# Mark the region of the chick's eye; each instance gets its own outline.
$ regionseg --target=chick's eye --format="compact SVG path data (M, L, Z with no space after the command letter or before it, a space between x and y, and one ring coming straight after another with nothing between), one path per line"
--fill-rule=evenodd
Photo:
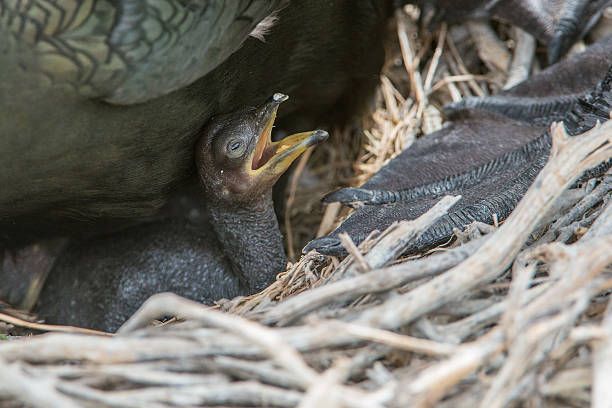
M245 147L244 143L240 140L238 140L234 139L229 141L226 146L226 153L229 158L238 158L244 153Z

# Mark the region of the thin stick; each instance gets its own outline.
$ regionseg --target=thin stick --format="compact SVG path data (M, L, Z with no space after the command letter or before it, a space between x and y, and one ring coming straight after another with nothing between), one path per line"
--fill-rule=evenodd
M444 47L444 43L447 33L447 25L442 23L438 37L437 45L429 67L423 87L426 94L427 95L432 83Z
M455 345L444 343L403 335L397 334L393 332L354 324L342 323L339 321L331 325L338 325L338 330L343 330L357 337L387 345L394 348L400 349L433 356L447 356L453 354L457 348Z
M285 225L288 254L288 258L294 261L296 253L294 248L293 235L291 225L291 211L294 202L299 179L314 148L313 146L303 153L292 175L288 198L285 207Z
M333 230L336 218L341 209L341 203L335 202L327 205L322 218L315 237L320 237L325 235Z
M361 268L361 272L365 273L371 270L371 268L367 261L361 253L348 234L344 233L340 233L339 238L343 245L348 252L357 262Z
M1 321L18 326L42 331L53 332L75 333L105 336L112 336L114 334L90 329L69 326L59 325L54 325L31 322L18 318L2 313L0 313L0 321Z
M612 377L612 302L609 302L601 327L605 332L606 337L595 344L592 360L593 366L592 371L593 375L592 396L592 406L595 408L609 408L612 401L612 387L610 387L610 380Z
M514 86L528 78L535 55L536 43L535 38L530 34L515 26L513 30L516 40L516 44L513 55L511 64L508 73L504 89L508 89Z
M493 82L495 81L488 77L482 75L468 74L463 75L456 75L444 77L431 87L428 91L428 96L443 87L448 85L452 83L464 82L478 80Z
M435 275L451 268L475 252L484 242L484 238L480 240L471 242L443 253L427 258L404 263L376 270L360 275L322 286L289 298L268 312L264 321L269 324L274 323L285 324L316 309L335 302L344 302L369 293L376 293L392 289L412 281Z
M480 21L468 21L467 26L474 41L480 58L486 65L504 73L507 71L510 61L510 55L506 48L491 27L489 23Z

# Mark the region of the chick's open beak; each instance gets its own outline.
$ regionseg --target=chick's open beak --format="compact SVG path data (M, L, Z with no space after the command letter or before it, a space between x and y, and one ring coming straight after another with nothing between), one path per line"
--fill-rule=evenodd
M328 133L322 130L317 130L289 135L283 139L277 142L271 142L271 133L279 104L289 98L285 95L277 93L272 98L266 105L263 110L270 110L270 116L264 127L255 147L253 157L250 168L251 172L270 172L275 175L279 175L286 171L290 164L309 147L320 143L328 138Z

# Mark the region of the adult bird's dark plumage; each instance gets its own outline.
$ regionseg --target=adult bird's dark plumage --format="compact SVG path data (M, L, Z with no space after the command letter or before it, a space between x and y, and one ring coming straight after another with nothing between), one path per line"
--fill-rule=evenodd
M111 3L104 0L0 2L0 107L1 136L0 157L4 169L0 176L0 223L4 233L32 231L38 236L44 228L60 232L101 227L95 223L138 219L155 213L162 206L173 189L195 171L190 157L198 130L211 116L262 103L266 96L281 88L293 96L284 112L311 120L337 110L342 98L358 99L359 90L374 87L382 61L382 30L389 11L385 2L365 1L356 3L345 0L293 2L278 11L277 22L263 41L247 37L257 23L286 2L272 1L231 1L125 0Z

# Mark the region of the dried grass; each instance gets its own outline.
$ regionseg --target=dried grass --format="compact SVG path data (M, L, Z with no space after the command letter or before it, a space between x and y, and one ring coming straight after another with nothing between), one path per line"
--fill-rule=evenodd
M106 406L119 407L236 406L363 407L422 406L458 407L547 406L610 406L612 369L612 307L608 297L612 286L612 174L573 190L567 188L586 168L612 156L612 121L570 140L559 126L554 126L551 159L510 218L499 227L473 225L452 244L423 256L398 259L404 245L414 239L454 202L449 196L418 220L396 224L358 246L343 237L350 254L344 261L310 252L288 267L269 288L253 296L223 302L217 311L166 293L150 298L114 338L77 334L52 333L14 341L0 341L0 405L46 407ZM533 67L534 40L516 30L479 24L440 30L432 34L420 33L414 19L415 9L409 9L397 19L398 42L390 46L390 58L382 78L378 106L363 133L362 146L355 145L356 127L335 131L329 147L320 147L311 155L312 167L300 164L290 188L288 236L295 255L306 240L330 231L347 213L336 205L319 212L318 197L333 184L359 185L414 140L439 128L443 120L438 107L466 96L490 94L525 77ZM186 321L158 327L145 327L150 320L171 313ZM490 61L491 53L504 56Z

